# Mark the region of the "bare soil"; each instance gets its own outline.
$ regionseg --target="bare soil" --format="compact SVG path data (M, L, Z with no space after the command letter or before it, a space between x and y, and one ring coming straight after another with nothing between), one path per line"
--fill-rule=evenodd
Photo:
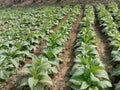
M50 89L47 90L71 90L69 81L70 77L69 75L72 67L74 63L73 64L74 56L73 51L73 47L72 47L74 42L76 38L77 33L80 21L83 14L83 12L81 9L80 14L78 14L75 20L72 25L72 30L70 32L70 39L67 41L65 43L63 47L64 47L64 49L59 57L63 60L63 62L60 66L60 68L58 72L53 79L54 81L54 85L48 88Z

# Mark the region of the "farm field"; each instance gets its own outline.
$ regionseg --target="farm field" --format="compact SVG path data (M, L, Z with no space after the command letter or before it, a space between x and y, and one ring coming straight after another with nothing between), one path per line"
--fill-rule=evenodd
M11 9L13 8L0 9L0 70L0 90L120 90L120 10L118 5L114 2L105 5L101 4L91 5L78 5L80 4L75 5L57 6L45 6L37 7L21 8Z

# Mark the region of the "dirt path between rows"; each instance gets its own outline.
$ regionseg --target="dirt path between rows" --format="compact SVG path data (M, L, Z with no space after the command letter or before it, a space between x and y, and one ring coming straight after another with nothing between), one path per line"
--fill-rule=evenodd
M76 38L77 33L79 25L81 19L83 14L83 9L82 11L81 9L80 14L78 14L75 20L72 25L72 30L70 32L70 39L67 41L65 43L63 47L64 47L64 49L61 55L60 54L60 58L64 61L63 62L60 66L60 68L58 72L58 74L56 74L53 80L54 80L54 85L50 87L51 88L47 90L71 90L69 82L70 77L69 74L73 65L74 56L73 51L73 47L72 47L74 42Z

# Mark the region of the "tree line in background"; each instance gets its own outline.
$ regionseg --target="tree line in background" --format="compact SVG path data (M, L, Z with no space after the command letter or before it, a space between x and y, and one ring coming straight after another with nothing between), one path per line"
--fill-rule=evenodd
M21 4L23 5L21 6L28 6L32 4L39 4L37 5L41 4L45 5L43 4L49 4L47 5L52 4L59 4L63 5L68 4L75 4L80 3L84 4L97 3L102 3L106 4L113 1L119 1L120 3L120 0L0 0L0 7L6 7L15 6L19 7L19 4L21 7L20 3Z

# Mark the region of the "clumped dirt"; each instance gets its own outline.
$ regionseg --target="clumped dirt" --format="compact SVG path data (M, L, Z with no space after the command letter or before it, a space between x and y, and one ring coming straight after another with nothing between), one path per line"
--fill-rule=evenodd
M67 41L65 43L63 47L64 47L64 49L59 57L63 60L63 62L60 66L60 68L58 72L58 75L57 73L53 79L54 81L54 85L48 88L50 89L47 90L70 90L70 88L71 90L69 81L70 77L69 74L73 65L74 56L73 51L73 47L72 47L74 42L76 38L77 32L81 18L83 14L83 12L81 9L79 16L78 14L75 20L72 25L72 30L70 32L70 39Z

